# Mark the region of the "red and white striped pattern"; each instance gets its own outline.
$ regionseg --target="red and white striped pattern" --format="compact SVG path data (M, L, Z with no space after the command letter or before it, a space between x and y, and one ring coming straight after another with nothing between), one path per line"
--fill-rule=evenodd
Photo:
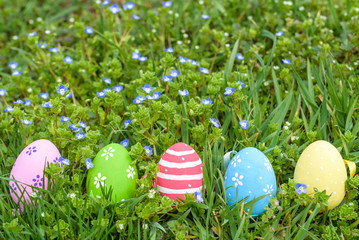
M203 184L203 176L202 163L200 158L193 148L186 144L182 143L177 143L172 146L163 154L161 159L158 164L160 169L156 177L157 184L157 188L161 196L167 196L175 200L178 198L185 199L184 194L187 193L194 193L202 190Z

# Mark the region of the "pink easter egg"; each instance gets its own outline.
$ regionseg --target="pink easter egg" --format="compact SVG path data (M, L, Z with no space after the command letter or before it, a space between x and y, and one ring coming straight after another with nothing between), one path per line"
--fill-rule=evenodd
M158 164L160 170L156 176L156 180L157 188L161 196L166 196L175 200L178 198L185 199L184 193L191 194L202 190L203 184L203 175L202 162L199 156L192 147L183 143L176 143L166 150Z
M49 164L60 164L60 152L54 144L48 140L40 139L29 144L20 154L17 158L14 164L10 174L10 178L16 180L17 182L11 180L9 181L11 197L17 204L19 201L22 207L24 202L30 203L30 197L33 192L37 192L37 188L42 188L47 189L48 187L47 181L44 176L44 168Z

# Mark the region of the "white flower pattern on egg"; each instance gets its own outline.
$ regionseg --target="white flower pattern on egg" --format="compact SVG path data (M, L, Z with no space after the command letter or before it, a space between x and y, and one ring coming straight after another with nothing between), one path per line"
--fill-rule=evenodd
M269 160L266 158L264 158L264 162L265 160L264 165L265 166L266 166L268 172L272 171L272 167Z
M114 157L113 152L115 152L115 149L112 149L112 147L108 147L110 148L106 150L107 149L104 149L104 153L100 155L102 156L100 157L102 157L106 156L106 160L108 160L109 157Z
M266 188L263 189L263 190L266 194L271 193L274 191L273 185L271 185L267 184ZM271 197L271 194L270 195Z
M135 175L135 172L133 167L129 165L129 167L126 171L128 172L127 176L128 178L132 178L133 179Z
M243 182L239 180L241 180L245 177L242 175L238 176L238 174L236 171L235 176L236 177L232 177L232 181L235 182L235 187L238 187L238 185L243 186Z
M94 185L96 185L97 190L100 186L100 184L103 188L105 186L105 182L103 181L105 181L107 177L105 176L101 176L101 175L100 171L98 174L99 175L94 177L95 181L94 180Z

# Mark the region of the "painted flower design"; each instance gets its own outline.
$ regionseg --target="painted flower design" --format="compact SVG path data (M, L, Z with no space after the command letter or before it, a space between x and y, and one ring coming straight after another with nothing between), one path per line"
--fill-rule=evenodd
M54 160L53 158L53 161L51 162L56 163L60 164L60 160L57 156Z
M101 157L104 157L105 155L107 161L108 160L110 156L111 158L114 157L114 154L113 154L115 151L116 150L111 147L110 146L107 150L105 149L103 154L101 154Z
M264 158L264 162L265 160L264 165L266 167L268 172L272 171L272 167L269 160L266 158Z
M12 182L11 187L11 193L14 193L14 191L17 191L17 188L14 182L13 184Z
M273 195L269 193L272 193L274 190L273 185L271 185L267 184L266 188L263 189L263 190L266 194L270 194L271 197Z
M43 183L43 177L42 179L40 175L36 175L36 177L32 179L33 183L33 186L38 187L42 187Z
M127 175L128 178L130 178L134 179L135 174L134 167L133 168L130 164L129 166L130 167L126 170L128 174Z
M94 185L96 185L97 190L100 186L100 184L103 188L105 186L105 182L104 181L108 178L105 176L101 176L101 175L100 171L97 176L94 177L95 181L94 180Z
M239 180L241 180L245 177L242 175L240 175L236 172L234 177L232 177L232 181L235 182L235 187L238 187L238 185L243 186L243 182Z
M30 154L37 152L36 147L36 146L32 147L29 147L27 151L26 150L26 155L27 153L30 157L32 155Z

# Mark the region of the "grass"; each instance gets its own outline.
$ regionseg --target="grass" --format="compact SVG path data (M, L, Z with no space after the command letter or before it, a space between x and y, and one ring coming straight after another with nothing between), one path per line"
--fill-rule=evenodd
M123 10L114 16L106 6L92 2L54 0L49 2L19 0L15 2L0 1L0 88L8 91L0 100L0 239L359 239L358 225L359 177L350 178L346 184L346 196L341 205L330 211L324 209L328 198L324 192L316 194L313 201L305 194L297 195L293 178L294 169L299 156L310 143L320 139L329 141L338 149L344 159L359 163L358 79L358 28L359 4L351 1L322 0L313 2L303 1L230 1L172 1L171 8L164 8L160 1L136 1L133 10ZM253 207L254 202L239 201L233 209L227 206L225 197L223 156L230 151L236 151L249 146L257 147L269 158L275 171L279 190L265 213L254 219L243 210ZM129 152L139 171L138 176L148 175L138 185L134 198L114 204L105 197L100 199L89 196L86 191L86 158L93 159L101 148L112 142L120 143L123 139L129 139ZM158 192L151 199L149 192L156 174L158 161L165 150L176 142L189 143L200 156L204 165L204 203L199 203L190 196L184 201L174 202L161 197ZM12 201L9 188L10 171L18 155L30 142L42 138L49 139L58 147L63 157L70 159L70 166L51 166L45 170L46 177L54 182L51 190L39 189L38 196L32 198L35 206L26 206L23 213L16 213L19 206ZM144 84L149 84L162 94L158 100L147 100L135 105L133 99L147 94L141 89ZM102 77L112 78L111 88L120 83L125 89L119 93L109 91L103 99L95 94L110 86L102 82ZM68 126L81 120L87 124L85 139L78 140ZM179 56L196 60L200 66L209 69L210 74L203 74L192 63L179 63ZM60 84L66 85L73 94L70 99L55 93ZM167 84L161 79L175 69L180 71L180 76ZM8 65L11 60L19 63L20 76L12 76ZM18 99L30 99L34 105L28 107L12 103ZM132 59L132 54L136 51L149 58L143 62ZM239 120L247 120L250 126L246 131L240 127ZM233 95L223 95L226 87L237 88ZM148 157L143 146L152 146L154 154ZM214 127L208 118L217 118L221 128ZM189 96L178 96L178 90L188 89ZM62 123L59 116L69 116L72 122ZM95 32L89 36L83 31L89 25ZM39 98L40 91L51 95L47 100ZM208 97L214 102L206 106L200 101ZM62 59L69 55L74 61L67 65ZM49 47L59 47L59 53L49 53ZM24 125L20 119L31 119L34 124ZM7 105L15 107L11 113L3 112ZM124 120L132 119L130 126L124 130ZM174 53L165 53L163 48L174 47ZM49 100L54 108L40 107ZM48 46L43 50L36 44L46 42ZM244 56L243 62L235 58L239 52ZM132 13L141 16L140 20L132 20ZM283 30L285 36L277 37L274 33ZM38 32L34 38L25 35L34 31ZM288 66L282 62L284 58L292 60ZM201 14L209 14L209 20L201 18ZM245 88L239 88L238 81L245 83Z

